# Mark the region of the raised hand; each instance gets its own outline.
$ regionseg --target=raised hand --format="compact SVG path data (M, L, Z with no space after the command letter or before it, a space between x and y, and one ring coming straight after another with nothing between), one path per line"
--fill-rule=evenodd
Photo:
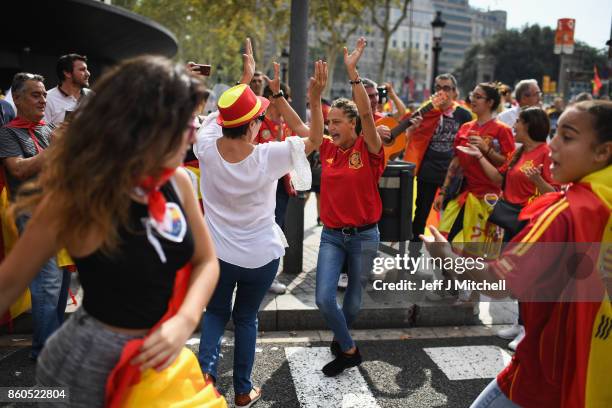
M309 86L308 90L309 98L311 101L315 99L320 99L322 93L326 85L328 77L328 70L327 63L320 60L315 62L314 67L314 76L310 78Z
M256 65L254 60L252 46L250 38L247 38L245 42L245 52L246 53L242 54L243 60L243 74L240 83L249 85L254 74Z
M344 49L344 62L348 72L350 80L356 80L358 77L358 73L356 68L359 60L367 44L367 43L364 37L360 37L357 42L356 48L349 55L348 50L345 46Z
M439 91L432 95L431 101L435 108L439 108L444 106L448 104L450 98L449 97L447 93L443 91Z
M280 66L277 62L273 62L274 79L271 79L266 76L264 76L264 77L268 83L268 85L273 93L273 94L277 94L279 93L281 89L280 84Z
M386 88L389 95L395 94L395 91L391 82L385 82L382 86Z

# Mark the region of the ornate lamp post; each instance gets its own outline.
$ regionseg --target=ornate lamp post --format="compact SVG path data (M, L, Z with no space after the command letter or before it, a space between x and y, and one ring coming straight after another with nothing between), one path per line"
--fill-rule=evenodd
M442 20L441 16L442 12L437 10L435 19L431 23L432 28L433 32L433 45L432 49L433 53L433 66L431 82L431 93L433 94L435 91L435 79L438 74L439 56L442 49L441 45L442 37L442 31L446 24L446 22Z

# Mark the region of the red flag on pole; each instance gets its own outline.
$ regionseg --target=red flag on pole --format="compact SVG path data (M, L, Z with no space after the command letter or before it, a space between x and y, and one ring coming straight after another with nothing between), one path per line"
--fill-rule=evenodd
M597 66L594 66L594 70L593 89L593 95L599 95L599 91L602 86L602 83L600 78L598 72Z

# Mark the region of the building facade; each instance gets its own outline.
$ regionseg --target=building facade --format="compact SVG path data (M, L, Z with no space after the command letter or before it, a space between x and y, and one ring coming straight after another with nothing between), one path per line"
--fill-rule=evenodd
M442 12L442 18L446 23L443 33L442 44L439 67L439 72L452 72L461 66L466 52L473 45L481 43L498 31L506 30L507 13L501 10L487 11L476 9L470 6L468 0L432 0L434 10Z
M412 0L409 5L408 14L390 39L384 75L384 81L392 82L397 93L406 101L420 101L429 96L433 61L432 49L433 43L431 23L437 10L442 12L442 18L446 23L443 33L442 48L439 64L438 73L452 72L462 64L465 53L472 45L481 43L498 31L505 30L507 16L505 11L483 11L470 6L468 0ZM352 47L360 36L365 36L368 41L368 46L359 64L359 71L362 76L376 80L379 76L379 63L382 57L383 37L379 29L371 23L371 17L368 10L364 10L363 23L348 40L348 46ZM340 54L332 77L331 98L351 96ZM324 33L317 32L318 28L314 23L309 30L308 43L311 50L316 47L317 41ZM390 17L391 26L401 17L401 9L392 9Z

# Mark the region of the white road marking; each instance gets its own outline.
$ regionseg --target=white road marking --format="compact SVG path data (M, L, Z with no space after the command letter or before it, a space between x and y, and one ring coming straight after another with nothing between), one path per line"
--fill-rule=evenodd
M336 407L341 408L380 408L362 375L356 367L347 370L335 378L325 377L321 370L323 366L332 360L332 355L327 347L287 347L285 350L297 396L302 408Z
M473 379L494 378L509 362L511 358L509 353L496 346L462 346L458 347L446 347L424 348L424 350L450 380L464 380Z

